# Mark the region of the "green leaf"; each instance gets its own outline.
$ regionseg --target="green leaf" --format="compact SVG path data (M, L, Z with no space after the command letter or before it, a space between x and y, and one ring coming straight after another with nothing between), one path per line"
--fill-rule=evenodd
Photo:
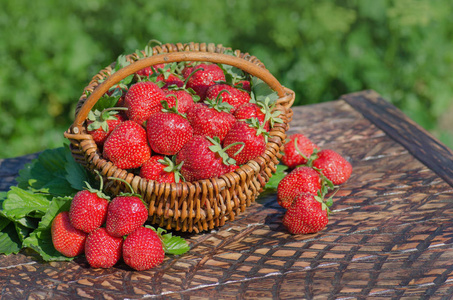
M153 230L157 233L160 238L162 242L164 247L165 253L175 255L180 255L185 253L190 250L190 247L188 243L182 238L178 236L173 236L172 233L168 233L165 229L158 227L157 229L149 225L144 226Z
M270 88L265 82L260 79L256 77L252 77L251 86L252 84L252 99L257 102L262 102L266 101L266 98L269 98L270 102L270 104L272 104L279 98L277 93Z
M168 254L176 255L180 255L185 253L190 250L190 247L186 240L178 236L173 236L171 232L166 234L162 235L162 241L164 245L165 252Z
M107 108L115 107L115 106L118 102L121 96L121 94L115 94L118 89L116 89L113 96L103 95L96 103L93 107L92 110L93 111L97 110L101 112L102 111Z
M78 191L66 180L66 165L68 157L68 153L70 153L68 146L58 148L45 150L34 160L19 171L19 175L16 179L19 188L26 189L30 188L57 196L73 195Z
M88 173L79 163L77 163L70 152L66 152L65 178L66 180L72 188L78 191L83 190L86 186L85 182L93 182L94 179Z
M10 222L1 230L0 235L0 253L3 254L9 255L10 254L17 254L22 248L22 243L17 233L14 222ZM0 219L4 219L4 217L0 217Z
M7 195L7 199L3 201L3 211L5 215L18 221L26 216L39 217L44 215L49 207L50 203L49 196L47 195L40 194L18 188L13 186L10 190Z
M271 177L265 186L265 189L277 189L279 183L287 174L286 169L287 171L288 167L284 165L280 164L275 168L277 169L275 174Z
M59 197L53 199L45 215L44 215L39 223L38 228L30 234L30 236L25 239L23 243L23 247L27 247L32 249L36 251L45 261L69 261L73 259L64 256L57 251L54 247L52 242L51 233L51 225L53 220L57 214L63 211L69 211L70 206L72 197Z

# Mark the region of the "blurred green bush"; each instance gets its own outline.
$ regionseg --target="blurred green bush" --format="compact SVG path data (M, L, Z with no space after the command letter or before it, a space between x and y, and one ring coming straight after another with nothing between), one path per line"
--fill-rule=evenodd
M291 0L167 1L148 0L144 1L94 0L67 1L47 0L33 1L4 1L0 13L0 143L0 158L17 156L59 146L64 142L63 133L73 120L74 107L84 87L95 73L115 60L119 54L127 54L143 48L151 38L165 42L213 42L251 53L261 59L272 73L286 86L296 91L297 98L296 106L336 99L342 94L365 89L374 89L401 109L413 119L451 146L453 141L448 112L452 113L453 85L453 20L450 16L453 6L453 2L448 0L427 1L411 0L313 0L295 1Z

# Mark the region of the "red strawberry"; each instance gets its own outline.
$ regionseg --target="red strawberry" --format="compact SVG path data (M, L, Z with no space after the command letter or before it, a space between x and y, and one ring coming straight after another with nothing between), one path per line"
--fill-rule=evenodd
M69 212L61 212L53 219L51 226L51 236L54 247L58 252L67 257L74 257L79 255L83 253L86 241L87 233L77 229L72 226L69 219Z
M225 76L222 69L218 65L214 64L200 64L193 68L192 71L199 70L194 73L193 72L188 80L187 84L187 88L192 88L201 99L204 100L206 96L207 89L217 81L225 81ZM186 72L184 74L188 76Z
M328 208L319 197L313 195L308 193L301 193L296 197L291 205L286 212L283 218L283 224L291 234L306 234L318 232L324 228L328 223Z
M144 224L148 217L148 210L140 197L136 196L132 196L132 194L123 194L114 198L109 205L106 223L106 229L109 234L115 237L121 237L129 234Z
M249 94L246 91L238 89L228 84L224 83L219 83L211 86L207 89L206 94L206 98L211 99L215 99L220 96L223 102L229 103L233 107L230 111L232 114L241 105L249 102L251 98Z
M163 64L159 64L157 65L146 67L136 72L137 75L141 77L148 77L156 72L158 69L163 68L166 66Z
M231 161L223 150L218 139L212 139L208 137L197 135L195 135L189 142L185 144L176 157L176 163L178 164L183 163L181 167L181 173L186 181L195 181L219 176L229 171L227 166L235 162Z
M240 165L245 163L265 153L266 145L266 141L264 136L259 128L258 129L251 124L246 123L248 122L237 120L233 125L223 141L223 148L229 148L225 150L228 155L232 158L235 159L237 164ZM236 143L243 143L243 145L237 145L229 147L228 146ZM239 153L239 151L242 147L242 149Z
M181 165L176 165L173 161L166 157L159 155L151 156L151 157L148 161L143 164L140 170L140 177L150 180L154 180L160 183L169 182L167 183L179 182L179 180Z
M140 125L133 121L127 120L117 126L112 132L104 143L103 156L119 168L124 169L131 169L140 167L143 163L149 159L151 155L151 150L148 144L146 130Z
M104 227L100 227L88 235L85 245L85 256L87 260L91 267L96 268L109 268L113 266L118 262L121 257L122 251L123 237L114 237L109 235Z
M184 115L178 113L177 108L178 106L168 109L168 105L165 103L167 109L161 112L157 112L148 118L146 128L148 141L152 150L155 152L166 155L174 155L192 138L194 131L191 125Z
M162 110L161 101L165 99L165 95L161 88L155 83L150 81L144 81L135 83L131 86L126 94L124 101L124 106L128 109L126 112L128 119L132 120L136 122L141 125L153 114Z
M116 111L111 111L113 110L101 112L97 111L92 112L91 110L88 116L87 129L88 134L92 135L93 139L98 146L102 146L110 133L111 133L116 126L125 120L123 116Z
M166 96L165 101L167 101L169 108L175 107L176 105L176 100L178 103L178 112L183 114L187 112L189 108L193 106L195 104L194 100L192 96L187 90L181 89L175 89L163 88L163 90Z
M283 155L281 159L282 163L290 168L294 168L299 165L306 164L308 160L313 153L315 149L319 149L317 145L315 144L308 138L302 134L298 133L289 136L289 141L285 143Z
M80 191L73 197L71 204L69 214L71 224L76 228L85 232L89 233L103 225L106 219L109 202L108 197L99 190L95 190L88 185L88 189Z
M265 118L266 116L265 112L263 112L261 107L258 104L254 103L245 103L237 108L234 112L233 114L237 120L244 120L253 118L257 118L259 122L264 129L264 130L269 131L270 127L269 122L265 122Z
M331 181L334 185L338 185L342 184L348 180L351 175L352 171L352 165L343 157L338 153L333 150L329 149L323 149L317 153L317 157L313 161L313 167L319 169L325 177Z
M222 141L236 120L228 111L230 110L231 106L218 99L210 101L206 101L206 103L195 103L187 112L187 118L192 126L194 131L194 135L199 135L208 136L212 138L216 136Z
M303 166L295 169L283 178L279 183L277 189L277 198L279 205L284 208L288 208L292 203L294 198L301 193L310 193L316 196L321 189L322 185L321 178L318 172L313 169L309 167Z
M251 91L251 86L250 81L246 80L242 80L238 81L235 85L236 88L242 89L250 93Z
M139 271L147 270L155 267L161 264L165 258L165 254L161 240L157 233L150 228L144 227L140 227L126 237L123 244L123 259L126 264L136 270Z

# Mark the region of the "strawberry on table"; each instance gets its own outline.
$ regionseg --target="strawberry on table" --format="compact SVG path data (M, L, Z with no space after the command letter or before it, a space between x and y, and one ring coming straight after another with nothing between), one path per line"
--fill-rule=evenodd
M136 229L144 225L148 217L148 210L142 199L138 195L130 194L122 194L114 198L109 205L106 223L106 229L109 234L115 237L120 237L128 235Z
M283 224L291 234L304 234L315 233L325 228L328 223L328 208L321 198L308 193L300 193L294 200L291 205L287 210L283 218Z
M53 219L51 226L51 236L54 247L58 252L67 257L74 257L79 255L84 252L86 239L88 234L80 230L75 228L71 225L68 212L61 212Z
M265 153L266 146L266 141L263 128L259 126L259 124L253 122L249 123L238 119L233 125L223 140L223 148L229 148L225 150L228 155L235 160L238 165L243 164ZM243 143L243 145L237 145L230 147L229 146L236 143Z
M148 143L146 130L142 126L135 122L130 120L127 120L118 125L112 132L104 143L103 156L111 161L116 167L123 169L131 169L140 167L143 163L149 159L151 155L151 150Z
M161 111L162 107L161 101L165 99L165 95L161 88L155 83L150 81L141 81L143 82L138 82L132 85L127 92L124 101L124 105L127 109L126 114L129 120L132 120L136 122L141 125L153 114L157 112Z
M329 149L323 149L317 153L317 157L313 161L313 167L314 167L320 170L320 172L335 185L340 185L347 181L350 177L352 173L352 165L342 156L337 152L333 150Z
M113 266L118 262L121 257L122 253L123 237L114 237L108 234L105 227L100 227L89 234L86 240L85 247L85 256L87 260L91 267L96 268L109 268Z
M278 185L277 190L277 200L280 206L284 208L289 208L293 201L296 196L302 193L308 193L313 195L317 195L319 190L321 192L322 184L321 177L317 171L312 168L306 166L302 166L297 168L292 171L281 180Z
M106 220L107 210L109 203L109 197L102 192L102 179L100 191L93 188L87 184L88 188L77 193L72 200L69 212L70 222L76 228L85 232L89 233L101 226Z
M126 264L132 268L139 271L151 269L161 264L165 258L165 254L162 242L159 236L153 229L145 227L140 227L127 236L123 244L123 259Z
M285 143L284 148L283 155L281 158L282 163L290 168L294 168L300 165L307 164L308 160L315 150L320 148L304 135L299 133L289 135L289 140Z

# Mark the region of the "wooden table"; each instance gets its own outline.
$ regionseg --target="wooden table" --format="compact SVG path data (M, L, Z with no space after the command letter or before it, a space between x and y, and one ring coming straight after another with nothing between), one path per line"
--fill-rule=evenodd
M346 95L339 100L313 105L294 107L294 116L289 133L304 133L322 148L332 148L349 159L354 169L352 176L334 197L333 214L326 229L316 234L295 236L287 233L281 223L284 210L277 205L275 192L266 192L244 213L234 221L215 231L185 236L191 243L191 251L180 257L169 257L156 269L135 273L122 264L107 270L89 268L83 257L72 262L43 263L29 252L0 257L0 286L2 299L74 299L153 298L186 299L190 298L233 299L277 298L282 299L419 299L423 298L448 299L453 292L453 152L373 91L365 91ZM12 184L19 168L36 155L0 160L0 190L5 190Z

